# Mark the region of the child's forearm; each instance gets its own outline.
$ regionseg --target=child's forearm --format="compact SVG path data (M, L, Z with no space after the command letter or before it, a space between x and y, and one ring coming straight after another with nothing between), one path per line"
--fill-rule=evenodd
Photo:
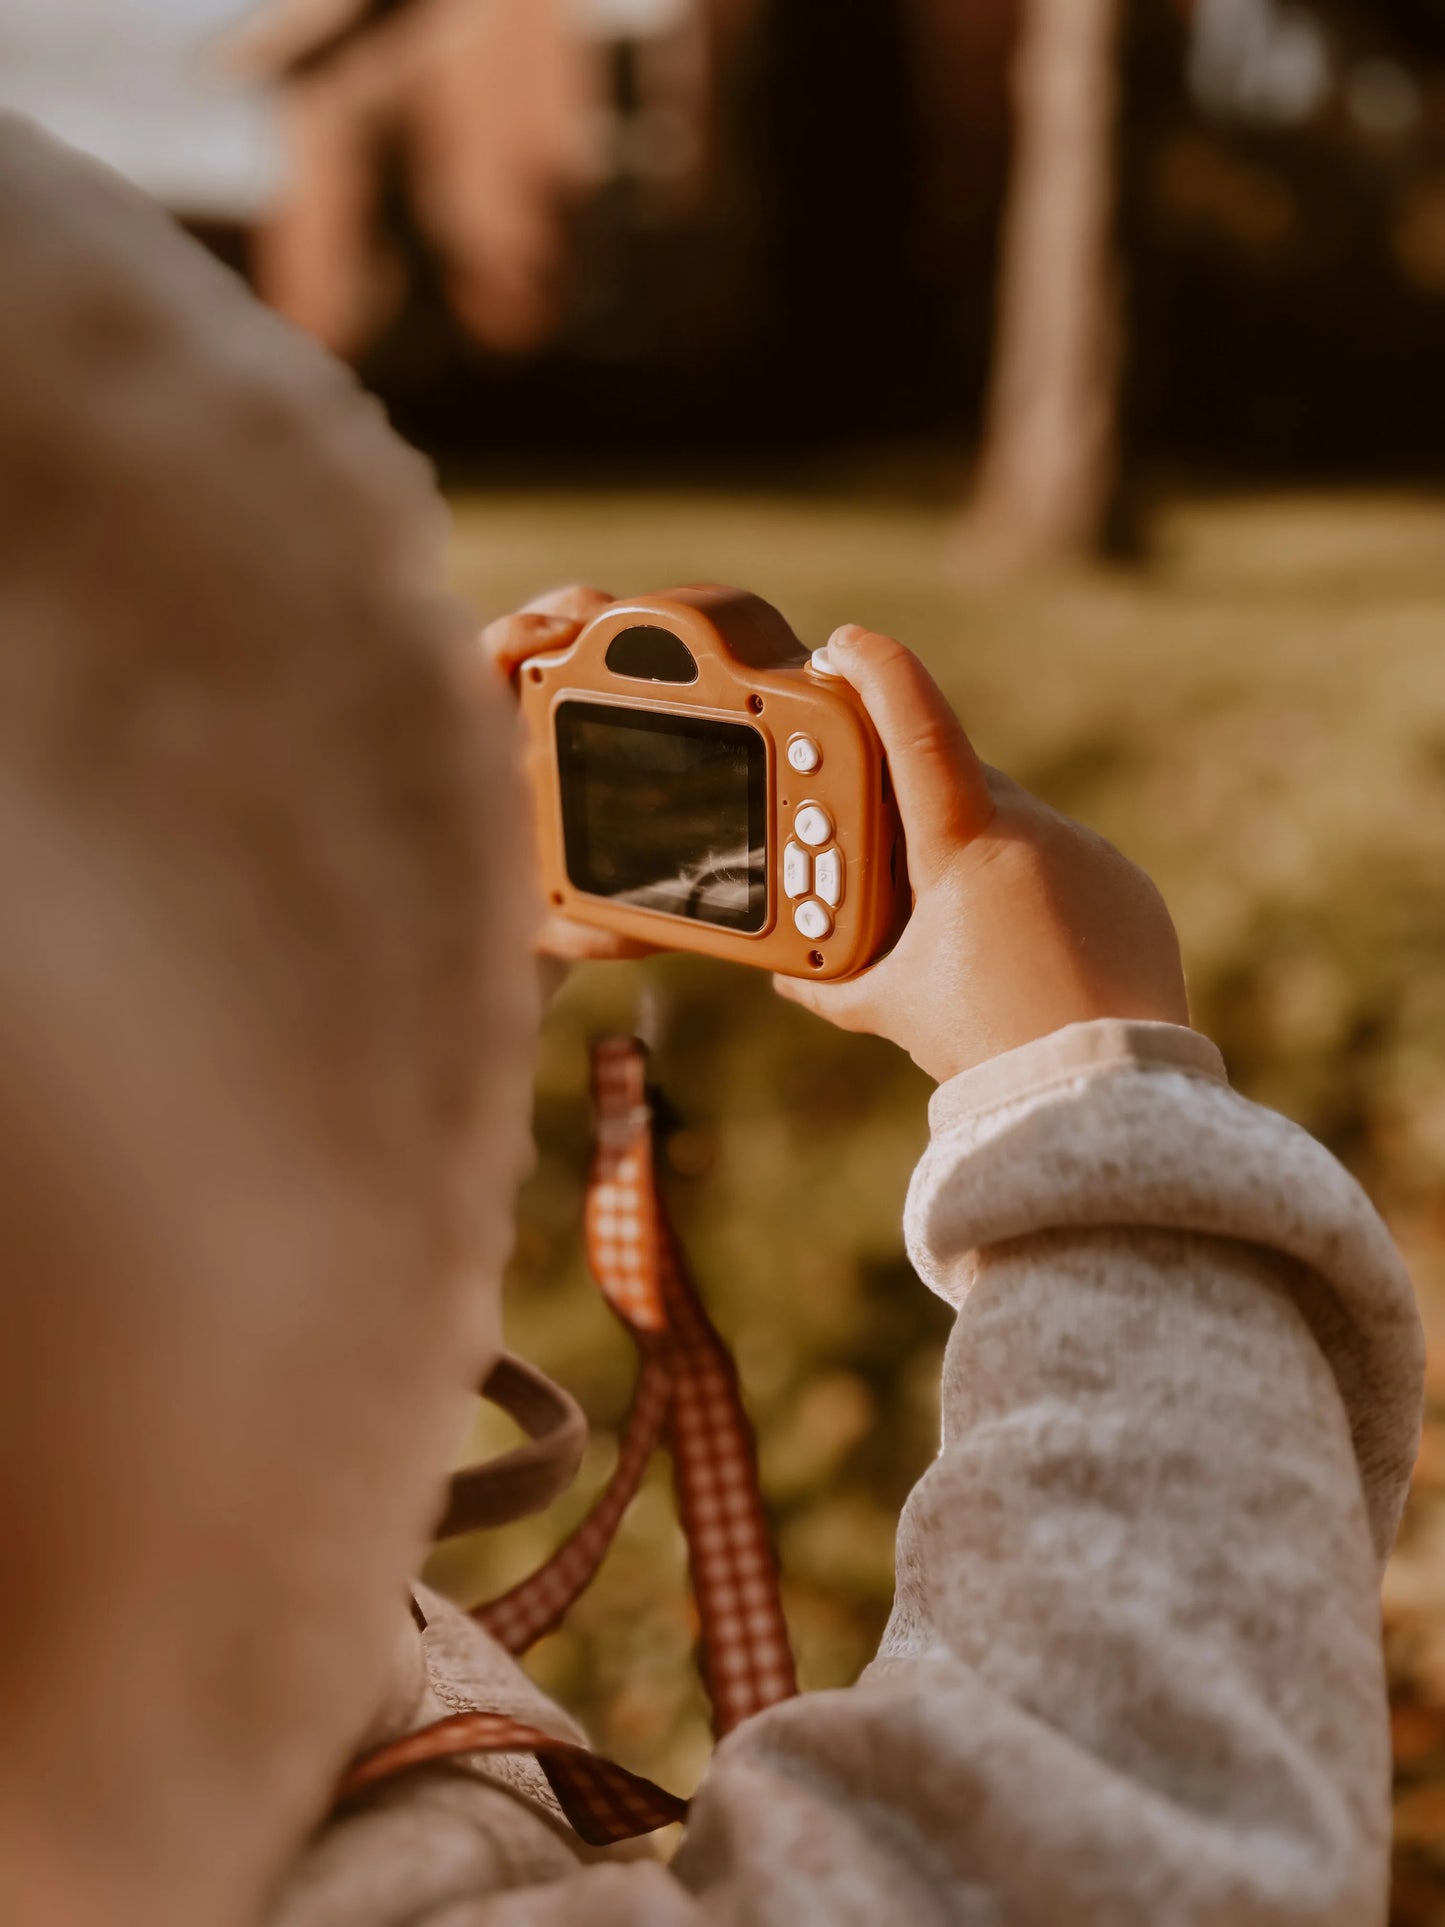
M1421 1377L1421 1341L1409 1287L1382 1224L1348 1175L1301 1131L1229 1093L1211 1045L1177 1028L1102 1024L1067 1030L944 1087L909 1208L914 1261L961 1312L944 1374L944 1448L910 1500L899 1536L897 1605L879 1657L857 1688L792 1701L751 1722L721 1747L672 1870L621 1867L479 1909L486 1925L560 1921L584 1898L592 1921L799 1923L861 1921L1300 1924L1383 1921L1389 1864L1388 1755L1377 1586L1413 1456Z
M1228 1091L1211 1045L1177 1028L1098 1024L1063 1032L944 1087L935 1101L935 1140L913 1186L909 1231L918 1268L961 1309L944 1376L944 1449L910 1501L900 1535L897 1606L880 1657L857 1692L799 1703L743 1732L715 1776L737 1838L750 1800L782 1811L794 1788L818 1820L829 1799L854 1815L836 1834L836 1918L847 1914L847 1858L881 1882L882 1861L919 1918L1031 1919L1094 1922L1358 1923L1384 1919L1388 1879L1389 1757L1377 1590L1414 1455L1423 1357L1412 1295L1386 1232L1358 1187L1309 1137ZM702 1864L726 1835L701 1802L683 1865Z
M1389 1844L1389 1761L1377 1591L1415 1452L1423 1355L1413 1297L1387 1234L1361 1191L1312 1139L1215 1082L1212 1047L1175 1028L1096 1024L1061 1033L942 1089L934 1103L936 1138L914 1184L909 1224L916 1263L962 1309L945 1376L945 1450L912 1499L900 1539L899 1599L877 1674L935 1672L974 1731L969 1763L990 1816L975 1840L978 1874L1014 1911L1089 1920L1366 1921L1384 1916Z
M960 1309L944 1380L944 1447L909 1502L899 1535L897 1603L880 1656L857 1688L790 1701L749 1722L719 1749L672 1870L611 1870L487 1908L478 1921L704 1922L1011 1921L1345 1927L1383 1919L1387 1884L1389 1764L1377 1592L1415 1450L1423 1356L1412 1295L1384 1228L1356 1185L1304 1134L1228 1092L1217 1051L1178 1023L1188 1014L1177 941L1158 891L1116 852L983 765L920 662L892 639L845 629L829 640L829 655L864 695L891 761L917 901L896 949L863 976L835 986L781 981L784 993L844 1026L892 1037L938 1080L933 1140L909 1199L910 1250L923 1277Z

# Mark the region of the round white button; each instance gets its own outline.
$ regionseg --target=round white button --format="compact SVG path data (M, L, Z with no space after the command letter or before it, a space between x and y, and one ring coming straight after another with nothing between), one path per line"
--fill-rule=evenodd
M797 905L794 914L795 926L805 938L815 941L827 937L833 929L833 920L827 908L815 899L808 899Z
M843 673L833 665L827 654L826 645L812 652L807 666L816 674L837 678Z
M787 750L787 759L794 770L804 774L809 774L817 770L822 760L818 746L810 737L799 735L789 743Z
M795 821L795 832L799 840L810 847L816 848L829 842L833 834L833 824L826 812L816 804L808 804L799 809Z

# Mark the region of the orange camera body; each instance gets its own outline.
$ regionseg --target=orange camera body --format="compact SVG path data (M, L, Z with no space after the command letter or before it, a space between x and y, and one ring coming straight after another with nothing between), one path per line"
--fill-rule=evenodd
M527 660L519 676L538 819L543 886L553 907L566 916L660 948L695 951L802 978L841 979L860 972L893 942L911 907L900 822L879 737L854 688L807 653L777 610L746 592L709 584L616 603L592 620L567 650Z

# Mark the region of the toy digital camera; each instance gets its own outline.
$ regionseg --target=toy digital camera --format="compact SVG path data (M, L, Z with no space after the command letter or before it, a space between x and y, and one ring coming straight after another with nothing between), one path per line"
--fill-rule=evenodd
M902 831L880 741L856 691L818 653L810 657L777 610L753 595L721 586L693 586L615 604L593 619L566 651L533 657L522 666L520 683L539 824L543 884L552 905L567 916L663 948L701 952L794 976L838 980L860 972L893 942L911 908Z

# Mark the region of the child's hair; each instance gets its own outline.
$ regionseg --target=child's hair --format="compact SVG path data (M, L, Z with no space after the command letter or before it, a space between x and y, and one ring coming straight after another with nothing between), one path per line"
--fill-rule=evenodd
M523 805L506 694L474 660L466 617L444 595L443 513L427 472L343 371L268 313L142 196L20 121L0 116L0 967L0 1524L17 1579L0 1600L0 1692L8 1722L0 1769L0 1916L75 1917L15 1898L36 1840L56 1836L62 1873L114 1860L138 1885L103 1917L157 1920L216 1918L203 1894L232 1893L236 1919L253 1917L262 1857L315 1818L317 1799L374 1712L379 1672L471 1381L496 1351L496 1289L523 1140L533 1001Z
M0 452L0 773L76 821L119 862L183 946L250 1011L259 1051L273 1046L331 1128L390 1159L405 1148L436 1164L438 1137L465 1127L476 1098L478 1020L490 936L516 947L519 924L499 915L498 874L520 844L502 706L464 701L469 636L459 610L442 596L444 516L425 462L404 447L346 373L261 308L145 199L19 121L0 119Z

